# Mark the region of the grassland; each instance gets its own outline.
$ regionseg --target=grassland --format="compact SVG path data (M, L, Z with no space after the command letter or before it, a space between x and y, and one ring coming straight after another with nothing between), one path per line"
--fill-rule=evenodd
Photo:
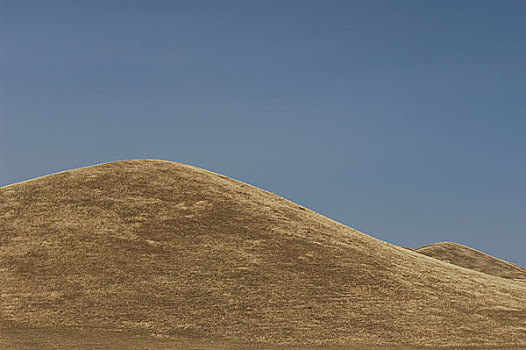
M469 247L464 246L453 242L442 242L432 244L416 249L415 251L428 256L451 263L455 265L482 272L487 274L504 278L526 280L526 269L508 262L501 260Z
M25 342L29 348L36 341L50 341L42 347L62 349L60 344L77 343L83 338L102 349L110 342L123 342L122 348L145 342L156 348L215 348L234 349L259 345L262 349L297 348L374 348L405 349L432 348L526 346L526 284L523 280L498 277L456 265L384 242L345 226L273 194L211 172L178 163L148 160L137 160L110 163L64 172L0 188L0 345Z
M435 350L525 350L526 346L462 346L448 347L400 345L391 344L387 345L355 344L339 345L307 345L303 344L295 345L288 344L283 345L256 343L241 343L216 339L194 339L181 337L174 339L159 339L146 336L131 335L101 331L94 333L70 329L44 328L37 329L33 328L16 328L14 329L4 329L0 338L0 349L19 350L39 350L43 349L64 350L78 349L103 350L119 349L136 350L242 350L250 349L261 350Z

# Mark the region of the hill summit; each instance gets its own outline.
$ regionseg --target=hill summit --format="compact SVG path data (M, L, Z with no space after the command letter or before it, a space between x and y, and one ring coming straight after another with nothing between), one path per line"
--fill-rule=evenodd
M131 160L103 164L59 173L0 188L0 325L76 328L89 331L110 330L133 334L148 334L163 337L190 337L231 339L244 342L342 344L358 343L379 344L454 345L477 344L526 344L526 283L459 267L379 240L336 222L271 193L199 168L172 162L152 160Z

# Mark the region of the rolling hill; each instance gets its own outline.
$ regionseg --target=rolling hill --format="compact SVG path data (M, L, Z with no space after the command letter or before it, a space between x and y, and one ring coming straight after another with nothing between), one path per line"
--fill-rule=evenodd
M95 332L110 331L125 334L166 338L223 339L241 342L277 344L405 344L438 346L511 344L526 345L526 283L464 268L375 239L273 194L218 174L184 164L153 160L131 160L103 164L59 173L0 188L0 326L7 328L37 327Z
M505 278L516 279L526 279L526 269L508 262L496 258L476 250L457 243L449 242L439 242L416 249L415 251L440 260L448 262L455 265L492 275Z

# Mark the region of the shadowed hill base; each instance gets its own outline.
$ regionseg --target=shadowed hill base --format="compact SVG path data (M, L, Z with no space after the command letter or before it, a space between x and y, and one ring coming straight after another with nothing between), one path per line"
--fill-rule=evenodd
M0 188L0 323L18 327L52 327L93 332L105 330L134 335L152 335L168 339L183 337L277 344L405 344L426 345L505 344L526 345L526 284L461 268L381 241L340 224L275 195L234 180L195 167L164 161L138 160L110 163L64 172Z
M488 274L505 278L516 279L526 279L526 269L502 260L496 258L471 248L452 242L441 242L422 247L415 250L417 252L459 266Z
M526 346L472 346L450 347L428 347L408 345L382 345L360 344L336 345L289 345L241 343L224 340L203 340L181 337L166 339L160 339L152 337L135 335L131 336L121 333L100 331L95 333L68 329L54 329L44 328L40 329L30 328L19 328L15 329L2 329L0 340L0 349L19 350L40 350L44 349L63 350L80 349L99 350L189 350L245 350L249 349L266 350L438 350L525 350Z

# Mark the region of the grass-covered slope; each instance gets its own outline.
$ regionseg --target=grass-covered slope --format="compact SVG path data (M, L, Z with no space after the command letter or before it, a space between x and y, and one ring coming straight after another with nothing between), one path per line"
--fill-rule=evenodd
M496 258L471 248L452 242L441 242L422 247L415 250L419 253L463 267L488 274L505 278L518 279L526 279L526 269L508 262Z
M526 344L526 284L461 268L372 238L275 195L234 180L195 167L164 161L136 160L104 164L60 173L0 188L0 323L13 326L72 327L91 332L105 330L165 337L189 336L273 343L327 343L496 344Z

